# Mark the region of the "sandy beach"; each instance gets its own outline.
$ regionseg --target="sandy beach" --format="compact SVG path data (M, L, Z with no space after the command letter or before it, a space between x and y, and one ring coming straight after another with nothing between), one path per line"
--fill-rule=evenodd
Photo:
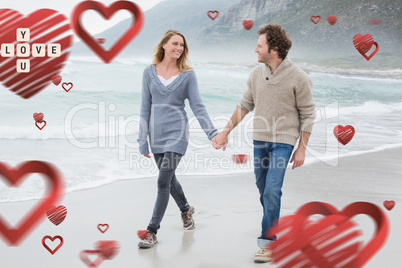
M271 264L253 264L253 256L257 250L256 238L259 234L262 211L252 173L239 175L194 177L183 176L178 178L183 187L189 202L196 210L195 217L196 231L182 231L180 214L172 198L158 233L159 245L147 250L138 249L137 230L146 228L151 215L156 195L156 178L152 179L118 181L108 185L92 189L73 192L65 195L60 204L66 206L68 211L66 220L58 226L53 225L50 221L44 218L34 231L17 247L9 247L2 238L0 242L0 266L8 268L45 267L87 267L79 258L80 251L94 249L95 242L101 240L114 240L119 242L121 247L119 253L111 260L104 260L99 267L112 267L116 268L139 267L276 267ZM313 201L327 202L335 206L340 210L348 204L359 201L371 202L381 207L389 218L390 224L390 234L386 243L374 256L365 267L378 267L395 268L400 267L400 248L402 217L402 166L400 160L401 147L357 156L341 158L337 167L332 167L324 163L316 163L293 170L288 168L283 189L281 216L292 214L302 204ZM14 226L22 216L36 201L24 201L26 202L0 203L0 214ZM63 245L53 256L40 244L44 235L61 235L65 241ZM367 217L359 216L355 218L369 239L375 227ZM390 212L382 206L384 200L393 200L397 203ZM108 223L110 228L103 234L97 229L97 225ZM52 249L52 242L47 243Z

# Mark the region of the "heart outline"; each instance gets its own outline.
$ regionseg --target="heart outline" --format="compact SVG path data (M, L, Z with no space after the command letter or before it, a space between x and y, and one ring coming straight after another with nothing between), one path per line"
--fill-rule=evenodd
M208 11L207 13L208 17L212 20L215 20L219 15L219 11L215 11L217 10L213 11ZM210 14L211 13L215 13L213 14L217 13L216 14L213 18Z
M44 120L39 121L41 122L37 121L36 120L35 124L39 130L42 130L46 125L46 121ZM45 124L41 127L37 124L39 123L43 123Z
M58 168L50 163L40 161L27 161L22 163L15 168L12 167L3 162L0 162L0 174L2 179L3 177L10 186L18 187L25 178L27 174L36 173L42 173L51 183L50 187L48 187L48 193L50 193L47 197L42 199L29 213L18 223L16 228L10 228L1 215L0 216L0 235L2 235L11 246L17 246L21 241L39 222L39 221L45 217L45 213L48 207L56 204L60 199L64 191L64 179L62 173L57 169Z
M98 223L97 228L100 232L104 233L109 229L109 225L107 224L99 224ZM102 226L106 226L105 230L103 230L102 231L101 226L104 227Z
M100 2L89 0L91 1L83 1L76 6L72 12L71 19L71 27L84 43L106 63L110 63L131 41L134 37L138 35L141 30L144 23L144 17L141 8L135 3L127 1L118 1L114 2L108 7L105 6ZM103 18L108 19L117 11L121 10L123 9L128 11L136 17L131 26L120 39L115 42L109 50L106 50L82 27L81 18L85 10L93 10L101 14Z
M319 23L321 21L321 17L319 16L311 16L310 19L315 25ZM312 20L314 19L317 18L319 19L316 21Z
M73 83L71 82L65 83L67 82L63 82L62 84L62 88L67 92L69 92L73 87ZM65 87L65 85L71 85L71 87L67 90Z
M79 255L80 259L89 267L97 267L103 262L103 258L100 255L100 250L82 250ZM96 260L93 262L90 261L87 255L89 254L95 254L98 256Z
M60 235L55 235L57 236L52 237L48 235L47 235L42 238L42 245L53 255L57 252L60 247L64 244L64 240L63 239ZM46 239L50 239L52 242L56 239L59 239L60 241L59 245L53 250L50 249L45 242Z

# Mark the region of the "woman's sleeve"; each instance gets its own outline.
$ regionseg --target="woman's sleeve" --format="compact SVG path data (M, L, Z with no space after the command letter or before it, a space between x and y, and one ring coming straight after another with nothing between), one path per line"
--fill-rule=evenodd
M142 82L142 92L141 101L140 118L139 131L139 135L137 140L139 144L139 149L141 154L149 154L149 149L147 137L149 132L149 125L151 110L152 99L149 88L148 83L149 77L147 73L148 68L144 70Z
M196 77L194 71L189 71L188 90L188 97L191 109L196 117L202 128L210 140L219 133L214 126L211 120L201 99L199 91Z

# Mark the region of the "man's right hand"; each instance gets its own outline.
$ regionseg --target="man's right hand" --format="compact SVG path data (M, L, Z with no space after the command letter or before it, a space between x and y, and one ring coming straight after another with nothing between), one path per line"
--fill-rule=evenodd
M224 152L228 143L228 134L224 133L226 132L221 132L213 138L212 142L215 149L219 149L223 147L223 150Z

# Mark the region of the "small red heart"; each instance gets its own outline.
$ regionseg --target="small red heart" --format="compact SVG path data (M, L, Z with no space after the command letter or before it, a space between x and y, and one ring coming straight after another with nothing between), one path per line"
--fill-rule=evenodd
M329 23L329 24L334 25L337 21L337 17L335 16L329 16L328 15L327 20Z
M109 7L105 7L102 2L92 1L82 1L73 10L71 18L71 24L74 31L81 39L85 43L106 63L110 62L131 42L134 37L138 35L142 28L144 21L144 16L140 7L132 1L117 1L112 3ZM126 10L132 15L133 23L123 36L113 44L110 50L106 50L96 42L96 40L82 27L82 14L88 10L93 10L101 14L106 19L112 18L113 14L120 10Z
M102 232L103 233L104 233L109 229L109 225L107 224L98 224L97 226L98 230Z
M232 155L232 159L235 163L239 164L243 164L247 162L249 157L247 154L234 154Z
M333 133L338 141L342 144L345 145L351 141L355 133L355 130L353 126L349 125L348 125L344 127L341 125L339 125L334 128Z
M59 75L52 75L51 78L52 81L56 86L59 85L62 80L62 77Z
M39 121L35 122L35 124L39 130L41 130L46 126L46 122L47 121L43 120L39 122L37 122ZM43 126L39 126L38 124L40 124L43 123Z
M148 230L141 230L137 231L137 234L140 239L143 240L147 237L148 233Z
M353 38L353 43L355 47L358 51L365 59L369 61L378 51L379 49L378 43L374 42L372 35L368 34L367 34L363 36L360 34L356 34ZM366 56L366 54L371 48L373 44L374 46L375 44L376 48L372 53L370 56Z
M99 44L104 44L106 41L106 39L104 38L98 38L96 39Z
M377 25L381 24L382 21L378 19L374 19L369 21L372 23L370 24Z
M253 26L253 20L244 20L242 23L244 28L247 30L250 30Z
M98 241L95 243L95 247L98 251L99 249L99 254L103 259L107 259L109 260L113 258L118 252L120 247L119 243L116 241Z
M66 217L67 213L67 208L61 205L57 207L53 206L47 209L46 214L48 218L51 222L57 226L58 225L63 222Z
M320 16L311 16L310 19L314 24L316 24L320 22L321 18Z
M395 205L395 201L390 200L390 201L387 200L383 202L384 207L389 210L392 210Z
M66 82L62 83L62 88L67 92L69 92L73 87L73 83L69 82L70 83L64 83ZM69 86L67 90L66 86Z
M80 252L79 256L82 261L89 267L94 268L98 267L103 261L103 260L102 256L99 255L100 251L98 250L84 250ZM92 263L88 256L89 255L97 255L97 257L95 261L93 262Z
M210 19L214 20L219 16L219 12L217 11L208 11L207 14ZM211 14L217 14L215 16L211 16Z
M34 112L33 117L36 122L42 122L43 118L44 118L44 114L42 113L35 113Z
M48 236L44 236L42 240L42 245L53 255L57 252L59 248L63 245L64 241L62 237L58 235L53 237L46 235ZM53 242L55 239L59 239L60 241L59 245L53 250L51 250L45 242L45 240L46 240L49 239Z

